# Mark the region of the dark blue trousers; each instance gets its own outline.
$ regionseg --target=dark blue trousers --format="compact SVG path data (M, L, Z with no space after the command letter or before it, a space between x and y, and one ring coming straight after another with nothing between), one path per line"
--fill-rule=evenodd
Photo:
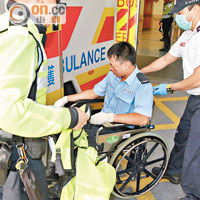
M174 140L174 146L171 153L169 162L167 170L167 173L174 175L181 173L181 183L183 190L187 196L185 200L200 200L200 96L191 95L188 100L186 107L177 129Z

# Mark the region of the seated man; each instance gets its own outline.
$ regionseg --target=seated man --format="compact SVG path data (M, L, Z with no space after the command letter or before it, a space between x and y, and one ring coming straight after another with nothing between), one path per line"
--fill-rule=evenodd
M94 86L94 89L86 90L82 92L64 97L55 102L55 106L59 107L64 106L67 102L80 100L87 99L94 99L98 97L105 97L103 109L99 113L95 114L91 117L90 123L98 125L108 122L115 122L127 124L132 125L138 125L143 126L147 125L152 113L153 95L152 85L151 84L145 75L140 72L135 63L136 57L136 52L133 46L127 42L119 42L110 47L107 53L109 59L111 71L107 75L104 79Z

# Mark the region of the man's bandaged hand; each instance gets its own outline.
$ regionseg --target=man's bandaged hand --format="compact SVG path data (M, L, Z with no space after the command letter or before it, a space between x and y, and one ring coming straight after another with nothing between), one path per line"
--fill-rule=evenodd
M99 112L99 113L92 115L90 121L91 124L95 124L99 125L104 123L113 122L114 114L115 113L109 113Z
M55 107L64 107L65 104L68 103L68 99L67 96L64 96L64 97L56 101L54 104Z

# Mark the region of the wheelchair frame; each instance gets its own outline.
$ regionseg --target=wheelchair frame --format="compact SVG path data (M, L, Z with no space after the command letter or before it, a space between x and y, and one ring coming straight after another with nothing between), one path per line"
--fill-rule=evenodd
M96 135L96 142L100 148L98 152L102 158L108 157L108 161L116 170L116 182L114 187L113 194L117 197L124 199L131 198L141 195L147 192L153 188L159 181L162 177L166 170L169 158L168 148L167 144L162 137L157 134L149 131L155 127L151 126L151 120L148 125L144 127L137 126L133 129L127 128L127 130L102 135L101 132L104 129L121 128L125 128L128 126L124 124L117 124L107 123L103 125L103 127L99 128ZM103 102L103 99L97 99L93 100L82 100L77 102L75 106L79 106L86 103L92 104L96 103ZM151 172L153 167L160 166L160 170L158 175L156 176Z

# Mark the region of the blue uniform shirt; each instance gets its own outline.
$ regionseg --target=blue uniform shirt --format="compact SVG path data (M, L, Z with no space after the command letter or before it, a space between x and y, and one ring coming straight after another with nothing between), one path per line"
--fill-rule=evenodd
M104 105L102 112L109 113L121 114L130 113L136 113L151 117L152 113L153 97L153 91L151 83L142 84L137 77L136 74L140 72L138 68L136 67L135 69L125 81L121 82L121 78L116 77L116 74L115 76L111 70L107 75L102 81L95 85L94 90L95 93L99 96L105 96Z

